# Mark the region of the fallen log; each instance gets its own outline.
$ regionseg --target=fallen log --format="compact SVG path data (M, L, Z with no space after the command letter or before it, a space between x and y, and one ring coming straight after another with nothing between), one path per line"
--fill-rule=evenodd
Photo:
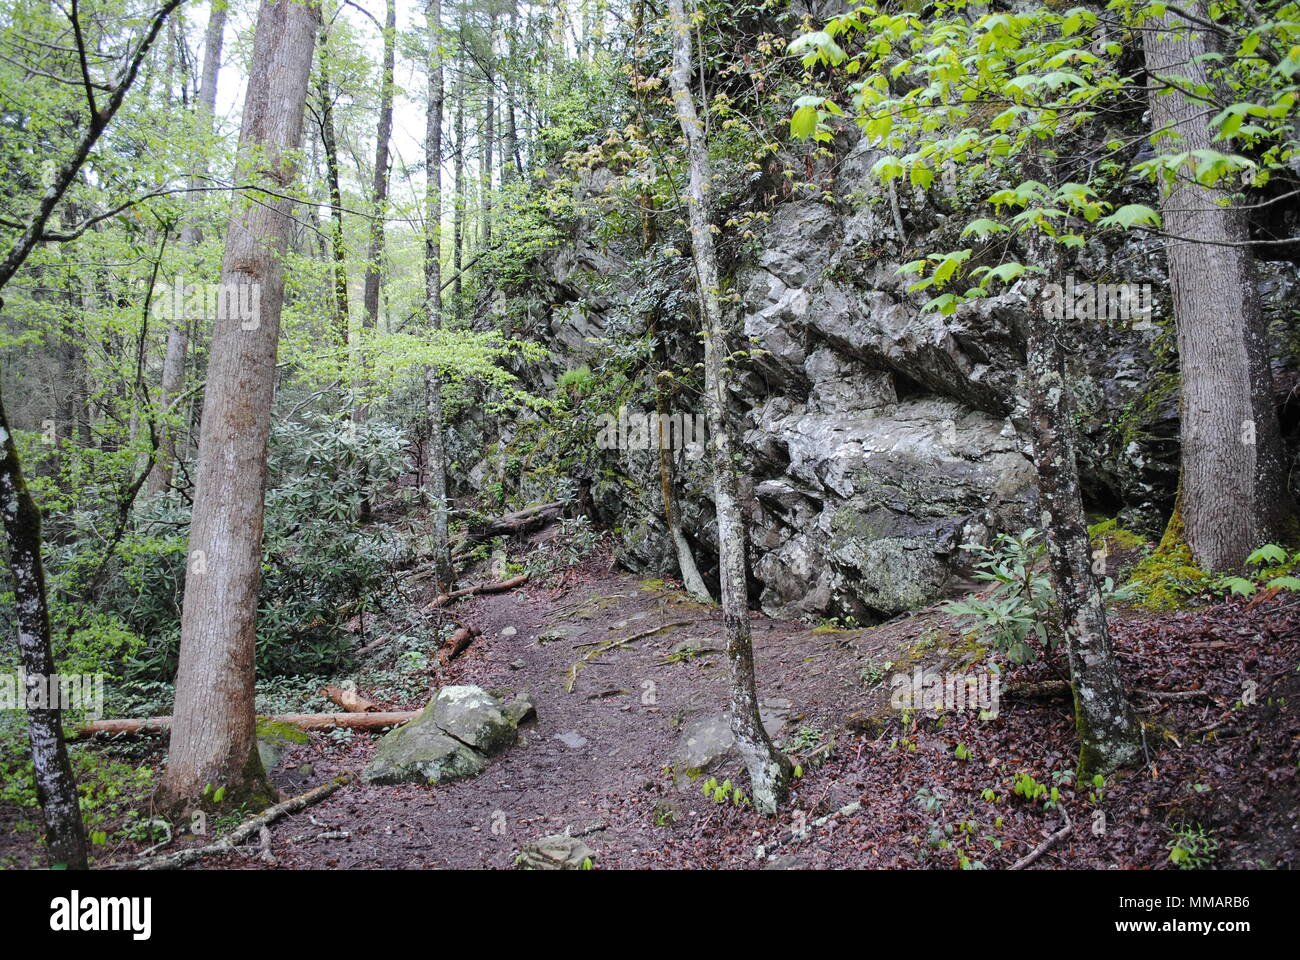
M362 730L375 730L404 723L417 715L417 711L316 714L290 714L274 716L268 719L278 723L288 723L307 731L337 728L348 728ZM68 739L80 739L100 733L121 734L131 736L166 733L170 729L171 717L100 720L87 724L69 733Z
M378 712L378 707L372 702L362 697L354 690L350 690L334 685L327 685L320 690L320 694L350 713L359 713Z
M138 869L145 870L174 869L213 855L233 852L247 839L256 834L261 838L262 856L269 855L269 825L287 815L297 812L324 799L355 778L355 774L349 772L300 795L275 805L237 828L219 842L201 847L193 847L167 854L130 861L101 865L106 869Z
M427 613L446 605L456 599L475 594L486 594L502 592L524 585L530 579L530 575L526 573L517 577L502 581L490 582L485 582L440 595L424 607L423 612Z
M474 638L480 634L480 630L475 627L462 627L452 634L440 655L441 665L445 668L451 660L460 655L470 644Z
M521 535L541 528L560 516L565 505L560 502L552 502L514 512L494 519L484 524L472 525L467 533L464 544L458 546L470 545L500 536Z

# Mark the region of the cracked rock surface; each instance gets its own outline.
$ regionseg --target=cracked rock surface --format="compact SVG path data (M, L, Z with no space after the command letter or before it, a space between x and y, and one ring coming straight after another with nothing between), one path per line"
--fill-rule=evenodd
M489 758L507 748L515 741L517 725L528 713L502 701L477 686L448 686L442 688L416 718L387 734L380 743L371 762L361 774L364 781L377 784L430 783L474 777L485 769Z

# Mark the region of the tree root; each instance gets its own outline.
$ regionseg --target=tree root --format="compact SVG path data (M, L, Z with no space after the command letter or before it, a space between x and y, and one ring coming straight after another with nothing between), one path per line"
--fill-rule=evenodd
M569 678L565 685L565 691L571 693L576 685L577 676L580 671L588 662L610 650L618 648L668 629L688 625L695 621L683 620L663 624L657 627L620 639L600 641L592 641L576 644L575 648L585 646L595 647L573 664L569 671Z
M324 799L355 779L356 774L348 772L303 794L277 804L259 815L247 821L222 840L214 844L202 847L193 847L167 854L118 863L101 865L106 869L166 870L179 868L209 856L235 852L244 841L255 835L260 837L262 858L269 858L270 844L269 826L286 815L295 813Z

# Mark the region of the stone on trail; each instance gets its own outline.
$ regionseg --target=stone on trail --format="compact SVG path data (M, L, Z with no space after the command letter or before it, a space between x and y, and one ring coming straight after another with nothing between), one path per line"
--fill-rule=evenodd
M728 713L704 715L689 721L684 725L678 745L670 762L675 781L680 789L690 788L699 777L716 773L729 763L739 761ZM780 706L760 705L760 714L765 730L774 739L782 727L787 710Z
M525 869L548 870L576 870L589 869L597 854L578 838L562 835L550 835L528 843L521 850L518 863Z
M259 718L256 725L256 736L257 748L264 770L268 773L272 772L279 764L284 753L292 746L309 743L310 739L306 732L290 723Z
M371 762L362 773L362 780L374 784L434 783L476 776L485 769L488 758L514 743L519 716L526 716L517 700L508 706L478 687L468 686L443 687L420 714L406 724L392 731L382 739Z

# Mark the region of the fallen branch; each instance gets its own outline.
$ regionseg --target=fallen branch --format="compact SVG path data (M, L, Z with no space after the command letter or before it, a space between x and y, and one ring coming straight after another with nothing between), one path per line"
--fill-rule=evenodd
M560 502L552 502L510 513L470 528L461 547L492 539L499 536L520 535L539 529L559 517L565 505Z
M837 818L851 816L859 812L862 808L862 802L854 801L840 808L814 820L808 822L801 828L795 828L774 839L769 843L755 848L755 859L765 859L776 849L790 842L805 839L815 830L829 823Z
M440 655L440 662L444 668L456 657L460 655L470 644L474 638L480 634L480 630L475 627L462 627L452 634Z
M307 731L337 728L348 728L362 730L373 730L404 723L417 715L416 711L387 712L314 714L291 714L275 716L268 719L278 723L288 723ZM80 739L102 733L127 735L131 736L167 733L171 724L171 717L133 718L95 721L69 733L68 739Z
M427 613L444 606L454 600L462 597L477 594L486 594L502 592L524 585L530 578L530 574L526 573L508 580L482 583L441 595L424 607L423 612Z
M1050 847L1070 834L1073 830L1074 825L1064 807L1060 807L1065 826L1056 832L1050 835L1032 851L1024 857L1014 863L1009 870L1022 870L1037 861Z
M203 847L194 847L159 856L102 866L107 869L128 869L155 870L174 869L210 856L232 852L247 839L255 835L263 836L262 831L286 815L295 813L324 799L355 778L355 774L349 772L300 795L275 805L237 828L219 842ZM269 851L269 830L262 840L262 851L264 855Z
M335 685L326 685L319 693L350 713L361 713L378 712L378 707L372 702L362 697L353 690L349 690Z

